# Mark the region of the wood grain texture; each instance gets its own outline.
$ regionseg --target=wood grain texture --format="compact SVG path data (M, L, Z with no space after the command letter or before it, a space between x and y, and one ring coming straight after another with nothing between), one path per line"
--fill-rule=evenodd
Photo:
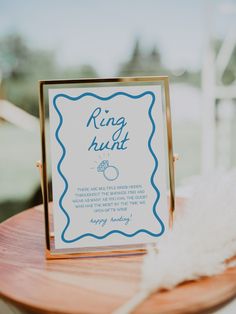
M16 215L0 225L0 294L4 299L16 304L20 307L34 313L110 313L134 295L138 289L142 256L89 258L82 259L52 260L46 261L44 254L44 230L42 205ZM209 309L232 298L236 295L236 268L232 268L221 275L194 282L184 284L169 292L163 292L154 294L139 307L135 313L154 313L169 314L200 313L204 310Z

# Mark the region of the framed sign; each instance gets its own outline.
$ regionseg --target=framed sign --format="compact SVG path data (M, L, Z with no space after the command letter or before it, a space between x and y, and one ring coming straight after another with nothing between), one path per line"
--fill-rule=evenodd
M168 230L170 217L174 209L174 176L170 109L168 77L125 77L123 78L67 80L59 81L40 81L40 111L42 150L42 186L45 216L47 258L57 258L78 255L118 254L143 250L148 243L153 243ZM49 174L52 179L52 194L53 202L49 204Z

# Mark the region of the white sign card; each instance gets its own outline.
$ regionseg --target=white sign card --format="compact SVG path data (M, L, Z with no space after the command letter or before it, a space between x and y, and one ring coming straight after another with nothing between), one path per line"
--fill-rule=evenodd
M167 201L167 159L164 140L166 135L164 126L165 116L163 112L163 91L160 85L136 85L131 86L120 86L72 87L68 88L64 86L59 88L49 87L48 91L49 101L49 112L52 171L53 201L53 221L55 237L55 249L89 248L151 243L164 234L168 228L169 211Z

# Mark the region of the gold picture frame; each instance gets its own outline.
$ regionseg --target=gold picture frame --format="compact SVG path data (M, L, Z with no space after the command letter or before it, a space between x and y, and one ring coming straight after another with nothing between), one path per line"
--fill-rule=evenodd
M136 254L145 253L145 246L136 246L132 245L116 247L93 248L92 250L70 249L59 250L54 248L54 235L51 217L51 210L49 200L48 164L47 159L46 128L46 93L45 89L55 86L59 87L68 86L99 86L103 85L114 86L123 86L139 84L160 84L163 90L165 114L166 136L166 143L168 155L168 173L169 189L170 193L169 198L169 226L172 227L173 214L175 207L175 183L174 162L172 134L171 117L170 103L169 84L168 77L164 76L159 77L155 76L150 76L146 77L129 77L103 78L60 80L45 80L39 81L39 104L40 118L41 144L42 160L36 164L40 170L42 195L43 197L44 213L45 229L46 251L46 258L49 259L65 258L80 257L105 256Z

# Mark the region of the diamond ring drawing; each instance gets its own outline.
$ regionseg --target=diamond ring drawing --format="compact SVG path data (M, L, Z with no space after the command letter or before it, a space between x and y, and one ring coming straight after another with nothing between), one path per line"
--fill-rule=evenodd
M97 170L97 172L99 172L103 173L104 178L109 181L113 181L117 179L119 176L119 170L115 166L109 165L109 161L108 160L104 160L98 165Z

